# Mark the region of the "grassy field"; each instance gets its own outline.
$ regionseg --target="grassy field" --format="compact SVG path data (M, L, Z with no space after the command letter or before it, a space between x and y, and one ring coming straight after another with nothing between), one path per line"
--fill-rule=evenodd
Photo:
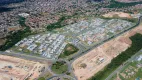
M63 52L63 53L60 54L59 58L64 58L71 55L75 53L79 50L78 48L71 44L67 44Z
M41 77L37 80L47 80L43 77Z
M116 74L109 80L115 80L117 76L117 74Z
M54 73L58 74L62 74L66 72L67 72L68 68L68 67L66 63L62 61L59 62L58 60L57 62L53 64L51 68Z

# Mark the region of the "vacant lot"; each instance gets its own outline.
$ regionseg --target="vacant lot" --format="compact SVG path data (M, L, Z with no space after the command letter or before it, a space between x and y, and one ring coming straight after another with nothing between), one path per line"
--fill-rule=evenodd
M68 68L68 64L67 66L66 62L61 61L59 62L58 60L57 62L53 64L51 68L53 72L55 72L57 74L62 74L66 72L67 72Z
M67 44L63 52L64 53L61 53L59 57L62 58L64 58L68 56L72 55L78 51L79 49L73 45L71 44Z
M85 80L89 78L95 74L99 71L103 69L108 63L110 63L111 60L122 52L126 50L129 46L130 47L132 42L130 42L132 41L128 38L136 34L137 33L141 33L142 35L142 24L140 24L140 25L132 30L129 31L125 33L120 36L109 41L98 47L86 54L82 56L73 62L73 66L75 75L77 76L78 80ZM83 67L79 65L83 64L81 63L86 64L85 67L81 68ZM97 62L97 60L103 61L99 64Z
M108 18L132 18L132 17L129 13L119 12L109 12L111 13L104 14L103 17Z
M33 80L39 77L39 76L42 72L44 69L44 67L45 65L38 62L35 62L22 59L14 57L7 56L3 55L0 55L0 80L24 80L26 79Z

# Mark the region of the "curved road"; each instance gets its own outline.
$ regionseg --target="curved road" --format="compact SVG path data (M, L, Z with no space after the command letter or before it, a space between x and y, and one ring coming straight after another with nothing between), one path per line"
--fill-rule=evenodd
M55 61L54 59L54 62L59 61L65 61L67 63L68 67L68 72L69 72L74 76L72 77L65 74L58 74L54 73L51 69L51 66L48 67L49 72L52 73L53 76L50 78L46 80L49 80L55 77L59 77L66 76L67 78L71 78L73 80L77 80L77 79L73 72L71 65L69 61L64 59L59 59Z
M73 66L71 66L74 61L81 56L86 54L95 48L99 46L112 39L117 37L126 32L136 27L140 24L142 17L141 15L138 20L138 23L134 26L126 30L122 31L122 32L107 39L101 42L96 45L95 45L91 48L86 50L86 51L78 53L78 55L73 56L71 60L70 59L70 63L69 61L64 59L52 60L53 62L63 60L61 61L65 61L68 65L68 69L70 73L71 71L71 75L72 74L74 78L71 79L78 80L77 79L73 72L72 67ZM22 55L26 56L26 58L35 60L36 57L36 61L38 59L40 61L44 60L48 60L49 59L44 59L39 57L33 56L22 54L17 54L13 52L11 52L13 53L8 55L12 55L17 56L22 58L23 56ZM55 77L68 76L64 74L57 75L59 74L57 74L53 73L51 69L49 68L51 67L48 68L50 72L54 75L52 78ZM71 78L71 76L69 77Z
M73 56L71 60L70 61L70 62L64 59L60 59L58 60L62 60L66 62L67 62L68 66L69 66L68 70L74 75L75 80L77 80L77 78L73 72L72 67L73 66L71 66L74 61L81 56L85 55L86 54L95 48L103 44L108 41L121 35L124 33L129 31L130 30L131 30L139 25L141 21L142 17L141 15L138 20L138 23L134 26L127 29L123 31L118 34L111 37L103 41L96 45L95 45L91 48L86 50L86 51L78 53L78 55ZM55 74L56 78L57 76L61 76L62 75L62 76L65 74L58 75ZM58 61L57 59L56 61ZM109 80L108 78L107 80ZM52 71L51 70L51 72L52 72Z

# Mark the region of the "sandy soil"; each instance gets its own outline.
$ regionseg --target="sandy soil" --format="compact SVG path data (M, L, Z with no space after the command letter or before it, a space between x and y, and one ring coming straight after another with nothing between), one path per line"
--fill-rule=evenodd
M129 3L133 2L137 2L142 1L142 0L117 0L115 1L122 2Z
M129 46L130 48L131 43L132 43L130 39L128 38L130 37L137 33L141 33L142 35L142 23L141 25L135 28L134 29L127 32L116 38L109 41L98 47L86 54L75 60L72 65L73 66L75 75L77 76L78 80L85 80L89 78L95 74L99 71L103 69L109 62L110 64L111 59L112 59L118 55L122 52L126 50ZM83 63L84 63L88 66L85 68L83 68L79 66ZM100 61L103 57L104 61L103 59L102 63L98 64L97 62L100 58Z
M15 80L25 80L28 76L29 78L29 80L34 80L39 77L39 75L42 73L40 72L39 72L45 65L38 62L35 62L22 59L14 57L7 56L3 55L0 55L0 80L12 80L10 79Z
M103 15L103 17L108 18L118 17L123 18L132 18L132 17L129 13L119 12L110 12L108 13Z

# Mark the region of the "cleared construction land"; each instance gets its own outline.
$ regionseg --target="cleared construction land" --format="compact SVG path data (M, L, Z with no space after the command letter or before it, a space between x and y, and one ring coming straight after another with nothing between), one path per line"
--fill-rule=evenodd
M139 26L125 33L120 36L109 41L98 47L86 54L75 60L72 65L74 69L74 72L78 79L79 80L85 80L89 78L95 74L99 71L103 69L106 65L110 63L112 59L118 55L122 52L129 48L131 46L132 42L129 37L130 37L136 34L137 33L138 33L142 34L142 24L139 25ZM82 66L83 63L86 66ZM99 61L99 65L98 63Z
M113 17L122 18L132 18L131 14L122 12L110 12L108 13L103 15L103 17L108 18L115 18Z
M44 71L45 67L45 65L38 62L31 61L18 58L4 55L0 55L0 80L23 80L27 79L30 80L34 80L38 78L40 74Z

